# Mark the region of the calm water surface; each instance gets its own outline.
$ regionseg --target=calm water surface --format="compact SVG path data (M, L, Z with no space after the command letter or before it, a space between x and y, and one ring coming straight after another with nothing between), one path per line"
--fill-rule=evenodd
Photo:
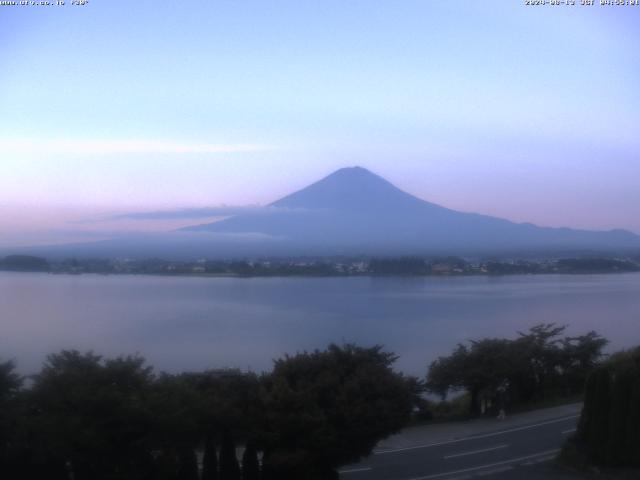
M395 366L408 373L424 375L428 362L450 351L456 343L488 336L514 337L516 332L545 321L569 325L570 334L596 330L611 340L611 349L640 344L640 274L561 276L532 276L429 278L261 278L252 279L133 276L75 276L23 273L0 273L0 358L15 358L24 374L36 370L46 354L65 348L90 349L108 355L140 352L157 368L172 371L228 366L261 371L270 367L272 359L288 352L323 347L330 342L356 342L362 345L381 344L402 356Z

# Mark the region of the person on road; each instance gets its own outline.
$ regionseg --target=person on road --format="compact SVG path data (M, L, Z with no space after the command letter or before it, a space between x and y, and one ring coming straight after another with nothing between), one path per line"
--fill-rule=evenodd
M497 389L497 403L499 412L497 418L499 420L506 420L506 397L509 384L508 380L504 380L501 385Z

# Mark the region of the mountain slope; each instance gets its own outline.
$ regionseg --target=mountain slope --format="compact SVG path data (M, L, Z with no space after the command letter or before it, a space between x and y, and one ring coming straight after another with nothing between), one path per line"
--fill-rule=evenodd
M214 223L189 227L185 230L213 232L224 234L261 234L276 238L296 249L349 251L380 253L390 252L397 253L436 251L476 251L526 249L614 249L640 246L640 237L624 230L602 231L589 231L560 228L543 228L528 224L518 224L498 218L476 214L459 212L425 201L404 192L382 178L361 167L341 169L313 184L271 204L268 213L250 213L236 216Z

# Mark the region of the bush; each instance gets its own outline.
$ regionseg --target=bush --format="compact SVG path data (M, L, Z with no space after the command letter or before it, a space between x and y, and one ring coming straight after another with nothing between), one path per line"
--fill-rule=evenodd
M634 350L619 353L593 372L589 377L586 384L585 401L576 439L578 444L582 445L591 461L597 464L615 466L640 466L640 346Z

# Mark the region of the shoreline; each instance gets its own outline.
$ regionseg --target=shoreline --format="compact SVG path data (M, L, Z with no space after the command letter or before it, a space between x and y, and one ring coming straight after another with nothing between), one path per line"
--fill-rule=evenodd
M373 274L369 273L355 274L274 274L253 275L232 273L174 273L152 272L83 272L11 270L0 270L0 273L29 273L46 274L54 276L82 276L86 275L101 276L141 276L183 278L232 278L245 279L268 278L448 278L486 277L490 278L524 276L578 276L611 275L639 274L640 270L634 271L608 271L572 272L568 271L556 272L540 272L490 273L437 274Z

